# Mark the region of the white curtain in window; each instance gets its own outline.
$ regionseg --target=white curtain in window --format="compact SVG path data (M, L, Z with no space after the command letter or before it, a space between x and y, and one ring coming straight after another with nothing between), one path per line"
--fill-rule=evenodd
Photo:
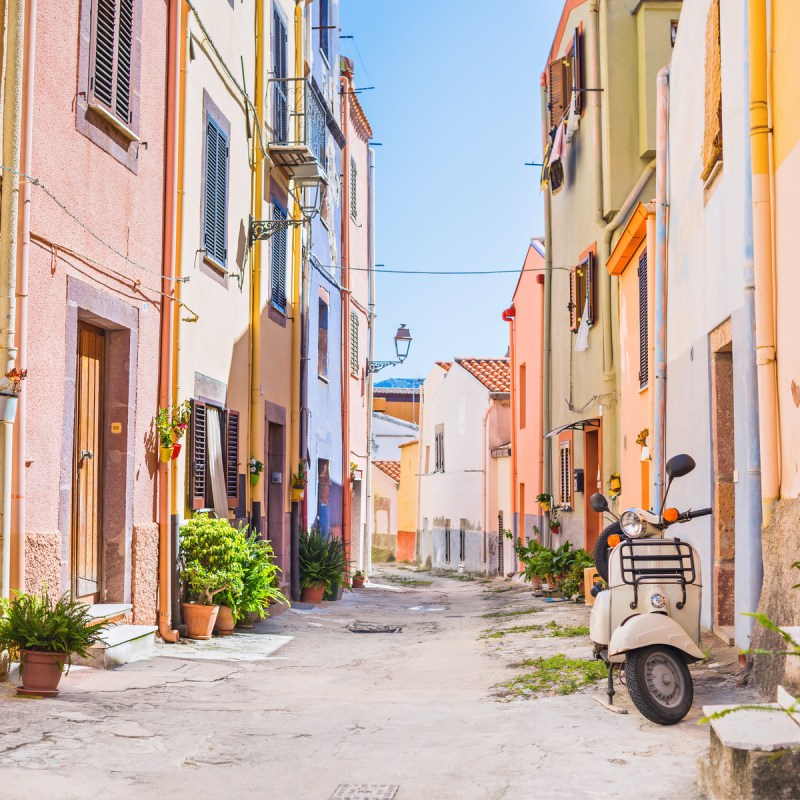
M221 519L228 519L228 512L225 470L222 450L221 417L219 410L207 406L207 435L208 459L212 491L213 507L217 517Z

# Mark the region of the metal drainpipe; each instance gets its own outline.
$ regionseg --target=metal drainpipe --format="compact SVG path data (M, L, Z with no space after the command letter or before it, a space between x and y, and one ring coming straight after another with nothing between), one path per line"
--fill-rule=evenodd
M374 361L375 286L374 266L375 261L375 148L369 148L369 207L368 228L369 250L368 272L369 280L369 308L368 341L369 362ZM366 507L366 519L364 541L359 560L359 569L364 570L368 575L371 570L371 555L372 533L371 504L372 428L374 375L370 372L367 376L367 407L368 411L367 424Z
M343 149L343 165L341 217L341 247L342 251L341 264L341 346L340 350L341 368L341 390L342 500L342 540L346 549L349 570L351 547L351 504L350 439L350 299L351 295L350 286L350 229L351 181L350 146L347 134L350 123L350 113L349 92L355 89L351 76L340 78L343 128L345 132L345 145Z
M545 271L543 323L543 366L542 389L542 435L551 430L551 393L552 371L552 282L553 278L552 259L552 232L551 199L549 188L544 191L545 241ZM543 457L542 491L547 494L552 494L552 441L549 439L544 442ZM547 96L546 87L542 84L542 117L545 128L547 116ZM543 524L542 543L549 548L552 539L548 524Z
M745 489L748 509L743 549L737 545L737 551L744 550L743 556L744 568L740 571L744 579L740 581L735 577L735 596L740 602L736 604L749 611L758 608L763 576L761 529L762 522L761 491L761 456L759 436L758 377L755 329L756 325L753 228L752 211L752 183L747 179L742 213L745 240L744 253L743 287L744 299L744 359L743 381L744 385L747 445L746 450L746 482ZM754 619L737 613L737 627L742 628L744 636L735 635L736 641L749 639L752 634ZM744 25L744 85L748 86L749 66L749 42L748 27ZM745 148L745 172L749 175L751 171L751 156L749 148ZM742 120L745 133L749 136L749 118ZM746 14L748 0L743 0Z
M669 69L665 67L658 72L657 83L656 202L655 292L654 413L653 456L653 509L657 514L661 511L664 483L667 378L666 361L667 244L666 239L667 190L669 97Z
M17 355L15 343L16 284L19 207L19 175L21 143L25 12L25 3L21 0L8 0L6 59L6 71L3 115L4 121L3 164L16 172L5 170L2 175L2 201L0 221L0 337L0 347L3 351L2 360L4 372L12 368ZM0 463L2 487L2 524L0 529L2 566L0 570L0 596L8 598L10 590L12 462L13 456L13 422L3 422L3 457Z
M759 419L761 460L762 524L768 525L780 491L779 438L775 321L773 291L772 207L769 148L770 141L767 60L768 56L766 0L748 0L748 35L750 70L750 124L754 277L755 289L756 345L759 399Z
M27 447L26 432L27 393L22 392L18 403L14 450L14 474L12 480L12 521L17 539L17 581L20 590L25 591L26 561L26 466L25 459ZM27 345L28 283L30 252L31 183L25 180L21 189L21 200L19 242L20 248L18 266L17 293L18 368L24 370L27 366ZM32 148L37 1L29 0L26 4L22 120L21 153L21 171L28 174L32 173Z

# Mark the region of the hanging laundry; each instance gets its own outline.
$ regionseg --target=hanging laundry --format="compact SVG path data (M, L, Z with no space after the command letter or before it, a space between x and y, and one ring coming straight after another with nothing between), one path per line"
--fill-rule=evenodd
M576 336L575 351L580 352L588 350L589 318L589 298L587 293L580 323Z
M551 191L554 196L563 188L564 180L564 169L561 159L565 152L564 129L563 123L557 126L550 159L550 164L548 172L548 177Z
M542 164L542 169L540 179L540 191L549 187L549 183L548 176L550 161L554 138L555 138L555 129L552 129L548 134Z
M567 127L565 136L566 142L571 143L574 135L579 130L580 118L580 114L577 110L579 95L578 91L573 91L568 114Z

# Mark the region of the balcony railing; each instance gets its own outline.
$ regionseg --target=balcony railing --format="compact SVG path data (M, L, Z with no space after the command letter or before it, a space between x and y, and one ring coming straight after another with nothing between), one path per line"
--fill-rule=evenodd
M294 168L310 165L315 161L324 174L326 167L326 151L327 119L324 101L308 78L270 79L269 93L271 101L269 120L271 130L268 147L274 162L292 174L298 170Z

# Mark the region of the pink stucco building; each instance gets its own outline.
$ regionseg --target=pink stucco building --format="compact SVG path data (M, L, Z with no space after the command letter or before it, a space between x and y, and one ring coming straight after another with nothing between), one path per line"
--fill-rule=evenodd
M22 362L29 374L16 427L25 467L15 473L13 585L36 591L44 580L52 592L71 591L88 602L131 603L135 622L153 623L156 615L158 541L156 498L157 445L151 423L157 409L163 228L167 4L138 4L127 0L114 4L57 1L39 4L34 29L28 33L35 45L34 73L25 75L33 120L22 155L37 183L30 187L30 222L20 233L18 332Z

